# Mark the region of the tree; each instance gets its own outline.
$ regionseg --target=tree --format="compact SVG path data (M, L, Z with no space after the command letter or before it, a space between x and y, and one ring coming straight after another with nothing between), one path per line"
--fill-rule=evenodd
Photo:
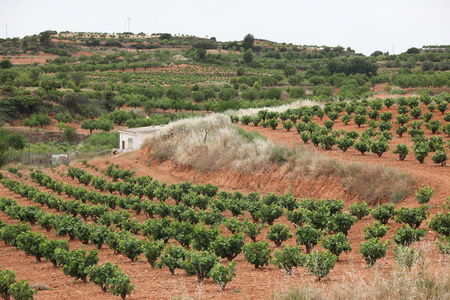
M77 87L82 83L83 83L85 79L85 75L84 72L75 72L70 74L75 85Z
M251 49L254 45L255 39L253 35L249 33L244 38L242 43L242 47L246 50Z
M52 45L51 36L53 32L53 31L48 30L43 32L42 33L41 31L39 40L41 45L45 47L50 47Z
M12 66L12 64L10 60L8 59L2 59L0 62L0 69L10 69Z
M249 49L245 51L243 57L244 62L248 64L252 62L253 60L254 54L252 50L250 49Z
M0 164L1 166L2 156L11 148L12 148L16 150L20 150L24 148L27 142L27 140L22 135L18 134L12 134L7 131L3 129L0 129L0 140L2 141L0 144Z
M76 135L76 129L73 127L68 127L64 129L64 133L63 133L65 141L73 141L75 139Z

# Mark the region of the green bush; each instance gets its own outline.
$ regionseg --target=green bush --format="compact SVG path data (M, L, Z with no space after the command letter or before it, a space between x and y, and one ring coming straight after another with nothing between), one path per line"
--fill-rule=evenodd
M224 291L227 284L229 282L233 279L232 278L236 276L235 272L236 262L229 262L228 266L226 267L220 264L221 263L216 263L212 269L211 270L211 277L215 283L219 284L222 292L223 291Z
M436 245L439 249L442 254L446 255L450 255L450 237L446 236L440 236L440 241L435 243L437 244Z
M370 208L368 204L364 201L360 203L356 203L356 202L352 204L348 207L348 212L349 210L350 214L354 216L359 220L366 216L370 214Z
M241 253L244 245L245 236L241 233L235 233L231 237L227 237L223 235L219 235L215 241L211 243L211 248L214 253L218 256L222 258L227 258L228 261L232 261L237 255Z
M398 245L394 250L395 254L394 258L395 258L399 265L403 266L409 269L410 270L411 269L413 265L417 263L421 257L421 253L419 251L415 250L412 249L407 246Z
M304 266L310 274L315 275L320 282L322 278L327 276L334 267L335 263L337 260L337 256L333 254L328 251L320 252L316 250L311 253L306 255Z
M91 266L96 265L98 261L98 250L91 250L86 257L86 251L82 250L73 250L69 252L66 250L58 247L55 251L56 260L59 265L62 265L62 269L65 274L76 278L74 280L81 279L83 283L87 283L88 268Z
M161 255L161 261L157 264L161 269L164 265L165 266L169 269L172 275L175 275L175 271L178 267L178 269L183 269L183 264L186 257L186 249L180 246L178 246L170 245Z
M450 211L445 214L441 212L438 212L429 222L429 226L432 230L436 231L439 235L443 235L447 237L450 236Z
M433 163L438 164L442 165L440 166L445 166L446 164L447 159L448 161L448 156L446 152L441 150L437 150L435 154L433 154L431 158L432 158Z
M423 206L418 208L416 207L410 208L402 207L399 209L394 211L394 218L397 223L401 223L402 222L406 223L412 227L417 228L420 226L423 221L427 218L429 214L427 210L429 209L425 206Z
M322 246L336 256L338 260L340 255L343 252L347 252L351 251L351 247L350 243L346 237L342 232L338 232L337 234L324 237L321 241Z
M383 224L387 224L390 219L393 218L394 214L394 204L381 204L371 212L372 217L379 221Z
M399 159L400 161L404 161L404 160L408 154L409 153L409 149L407 145L403 144L397 144L396 149L395 148L392 152L395 154L399 154Z
M302 266L304 262L304 256L302 253L301 247L297 245L293 246L287 246L282 249L277 249L274 254L274 258L271 263L276 266L280 269L284 269L288 276L292 275L293 268L295 267Z
M266 237L269 240L273 241L277 247L281 246L282 243L290 238L292 238L293 234L289 232L289 226L281 224L282 223L277 223L277 224L270 226L269 225L269 230Z
M434 193L434 188L430 186L421 186L415 193L415 197L419 204L425 204L429 202L431 198Z
M184 263L183 268L188 275L196 275L199 283L203 282L203 280L209 278L211 274L211 271L215 264L220 262L219 258L215 254L205 251L198 253L194 251L186 251L186 257Z
M306 253L310 253L311 251L314 247L319 241L323 235L322 231L313 227L309 225L306 225L302 227L298 227L295 234L296 234L296 242L301 245L304 245L306 248Z
M421 240L421 239L426 235L427 231L426 229L421 229L413 228L408 225L403 225L402 228L398 228L393 238L394 242L398 245L408 246L412 244L413 242Z
M254 242L256 242L256 239L257 237L261 232L264 226L263 225L263 224L254 223L250 221L246 218L244 221L244 227L243 232Z
M387 251L388 251L390 243L389 241L385 241L384 243L381 243L380 239L374 238L370 239L370 240L362 242L360 246L360 252L363 256L366 262L369 266L371 266L379 259L385 256Z
M254 268L257 269L261 266L266 266L270 264L271 258L270 252L273 250L269 249L269 245L266 241L261 242L251 242L244 245L243 249L245 260L256 267Z
M375 221L374 225L373 226L367 225L364 229L364 238L365 240L369 240L374 238L379 239L385 236L389 229L389 226L385 225L384 225L379 221Z

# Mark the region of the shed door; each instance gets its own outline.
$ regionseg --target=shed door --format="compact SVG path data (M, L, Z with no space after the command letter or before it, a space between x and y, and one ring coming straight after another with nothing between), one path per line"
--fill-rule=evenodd
M133 138L128 138L128 149L133 149Z

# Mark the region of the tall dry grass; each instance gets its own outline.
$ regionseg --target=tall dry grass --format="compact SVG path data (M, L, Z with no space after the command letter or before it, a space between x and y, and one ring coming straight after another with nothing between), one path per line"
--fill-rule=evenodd
M242 131L239 127L231 123L229 117L223 114L216 114L205 117L180 120L169 124L165 131L147 142L148 146L152 147L152 155L161 161L170 159L176 164L189 166L204 171L218 170L224 168L231 168L241 172L252 172L264 170L272 170L273 166L278 166L283 174L292 177L304 176L315 177L323 176L328 177L334 176L340 180L343 187L349 194L356 194L367 202L373 203L386 198L394 202L399 202L411 192L414 183L410 176L399 172L392 168L364 163L352 163L342 162L319 154L312 148L304 146L293 148L278 145L271 141Z
M280 113L284 112L288 109L293 109L298 108L302 106L306 106L310 107L316 105L323 107L325 105L322 103L311 100L306 99L304 100L300 100L287 104L286 104L279 106L273 107L257 108L253 108L234 110L228 110L223 113L226 115L231 115L238 116L239 118L245 115L253 116L257 116L258 111L266 109L269 111L272 111Z
M419 300L427 299L440 300L450 299L450 275L448 271L448 263L437 270L433 268L433 272L427 269L425 261L422 265L410 271L397 265L392 271L386 274L374 269L373 279L367 281L358 274L354 274L353 278L330 284L326 290L319 288L313 284L306 287L302 286L295 286L284 290L280 290L272 294L271 300L323 300L321 299L333 300Z

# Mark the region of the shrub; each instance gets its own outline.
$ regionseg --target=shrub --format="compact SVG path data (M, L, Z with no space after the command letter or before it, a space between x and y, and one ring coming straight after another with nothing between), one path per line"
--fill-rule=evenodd
M156 241L148 240L147 242L143 244L143 248L144 254L151 266L154 267L155 265L156 260L160 257L162 252L165 247L165 246L164 242L160 241Z
M260 213L261 221L264 223L268 223L269 225L273 225L273 222L277 219L283 215L283 209L281 206L275 205L262 205L260 208Z
M337 260L337 256L333 254L328 251L320 252L316 250L306 256L304 266L310 274L315 275L319 281L323 278L327 276L334 267L335 263Z
M426 206L421 206L423 207L415 208L417 207L410 208L402 207L394 212L395 216L394 218L397 223L401 223L402 222L406 223L412 227L417 228L421 225L422 221L426 219L429 214Z
M341 120L345 125L349 125L347 124L352 120L353 116L348 114L349 113L345 113L341 118Z
M365 155L363 154L371 149L371 141L367 138L360 138L359 141L354 144L354 148L358 151L363 155Z
M194 227L192 234L192 242L193 248L199 251L203 251L209 249L213 241L215 241L217 237L220 233L220 229L218 227L214 226L208 227L202 224L196 224Z
M380 240L381 239L373 238L369 240L361 243L360 248L360 252L363 256L366 262L369 266L371 266L379 259L385 256L389 248L390 242L386 241L382 244Z
M398 127L397 126L396 133L400 136L398 137L402 137L404 133L408 132L408 129L406 125L402 125Z
M344 152L353 146L355 142L355 140L349 137L345 136L344 136L340 138L337 143L337 147L342 151Z
M433 154L431 158L432 158L433 163L438 164L442 165L440 166L445 166L446 164L447 159L448 161L448 156L446 152L441 150L437 150L435 154Z
M445 214L441 212L438 212L429 222L429 226L432 230L436 231L439 235L443 235L447 237L450 236L450 212L449 212Z
M186 254L186 258L184 262L183 268L188 275L196 275L199 283L203 282L204 278L209 278L212 269L216 263L220 263L219 258L215 254L205 251L198 253L194 251L188 251Z
M37 295L37 291L33 289L31 289L28 283L25 279L21 279L21 280L22 281L11 284L8 290L9 293L14 299L19 300L31 300L33 299L33 295Z
M131 291L133 291L135 287L134 285L130 284L130 280L128 276L126 274L122 273L118 273L113 277L111 277L107 278L106 282L107 288L111 294L120 296L123 300L125 300L126 296L126 295L130 295Z
M83 283L87 283L88 268L91 266L96 265L98 261L98 250L91 250L86 257L86 251L82 250L73 250L69 252L66 250L58 247L55 251L56 260L59 265L62 265L62 269L65 274L76 278L74 280L81 279Z
M429 150L429 145L428 147L427 143L419 143L414 146L415 159L416 158L420 163L424 163L425 158L428 156Z
M331 150L332 147L337 144L338 140L338 138L332 134L328 134L326 135L322 135L320 139L321 145L322 148L326 150Z
M434 188L430 186L421 186L415 193L415 195L416 199L419 204L426 204L431 201L430 200L434 193Z
M357 221L357 218L349 214L342 212L338 212L333 214L332 214L329 219L328 226L327 226L329 230L334 232L335 233L343 233L346 237L352 225Z
M227 284L229 282L236 276L235 272L236 262L229 262L228 266L226 267L220 264L221 263L216 263L212 269L211 270L211 277L215 283L219 284L222 292L223 291L224 291Z
M306 253L310 253L311 251L314 247L319 241L323 235L322 231L314 228L309 225L304 225L306 226L297 228L296 233L296 242L301 245L304 245L306 248Z
M384 153L389 150L389 146L388 142L383 139L376 139L371 145L371 151L376 154L377 154L378 157L381 157L383 153Z
M274 242L277 247L281 246L282 243L290 238L292 238L293 234L289 232L289 226L279 223L272 226L269 226L269 230L267 234L266 238Z
M236 217L232 217L234 218L227 218L224 223L225 226L232 234L242 232L244 228L244 224L240 222L238 218Z
M256 267L254 268L257 269L261 266L265 266L269 265L271 258L270 254L272 250L269 249L269 245L266 241L261 242L251 242L244 245L243 249L245 260Z
M118 273L120 273L120 268L116 265L109 263L111 262L107 262L104 264L102 264L98 266L91 266L89 267L87 272L89 277L89 281L92 282L97 285L100 286L103 292L107 292L107 288L106 283L107 279L113 277Z
M439 249L442 254L446 255L450 255L450 237L446 236L440 236L440 241L435 243L437 244L436 245Z
M243 232L254 242L256 242L256 238L261 232L263 228L263 224L260 224L254 223L250 221L246 218L244 221L244 227Z
M55 254L55 250L58 249L64 249L65 251L69 251L69 245L67 240L64 240L52 239L40 245L40 249L42 253L42 257L51 262L52 263L54 268L58 267L57 262L57 258Z
M399 154L399 159L400 161L404 161L404 160L408 154L409 153L409 149L407 145L405 144L397 144L396 149L393 150L394 155L395 154Z
M433 134L437 133L441 128L442 122L438 119L435 120L431 120L425 125L427 129L431 130Z
M418 262L421 257L421 253L418 251L412 249L407 246L398 245L394 250L395 254L395 258L400 265L406 267L410 270L412 266Z
M19 234L16 238L17 248L23 251L28 255L35 256L36 260L40 262L43 256L43 252L41 246L41 245L47 241L46 237L41 233L37 233L30 231Z
M355 216L358 220L359 220L368 215L369 215L370 211L370 208L368 204L364 201L360 203L354 203L349 206L348 209L351 215Z
M289 133L290 129L294 126L294 124L291 120L287 120L283 122L283 128L285 128Z
M346 237L342 232L338 232L338 233L334 235L330 235L325 237L321 240L321 246L328 250L337 257L337 261L339 259L340 253L344 252L348 252L351 251L351 247L350 243Z
M375 221L373 227L369 225L367 225L364 229L364 239L367 240L374 238L380 239L385 236L388 230L389 230L389 226L385 225L378 221Z
M413 228L408 225L403 225L402 228L398 228L393 238L394 242L398 245L401 245L408 246L412 243L421 239L426 235L427 231L426 229L421 229Z
M121 239L119 242L119 251L132 261L133 261L137 260L138 256L144 252L143 246L144 242L134 237L126 237L128 238Z
M244 245L245 236L241 233L237 233L232 235L231 237L227 237L223 235L218 236L216 240L211 244L211 248L217 256L223 258L227 258L228 261L232 261L237 255L241 253Z
M328 120L324 121L324 124L325 128L326 128L330 130L332 129L334 125L334 121L332 120Z
M394 204L380 204L376 209L372 210L371 214L375 219L379 221L383 224L387 224L389 220L393 217L394 213Z
M354 119L355 124L359 127L362 127L360 126L366 124L367 120L367 117L365 115L359 114L355 114Z
M302 266L304 262L304 256L302 253L300 246L294 245L296 246L287 246L280 250L280 249L276 250L274 254L274 258L271 263L276 266L280 269L284 269L288 276L292 275L293 268L295 267Z
M175 275L175 271L178 267L178 269L182 269L183 267L183 263L185 259L186 255L186 251L184 247L171 245L161 254L161 260L159 264L156 264L161 268L165 265L170 271L172 275Z

